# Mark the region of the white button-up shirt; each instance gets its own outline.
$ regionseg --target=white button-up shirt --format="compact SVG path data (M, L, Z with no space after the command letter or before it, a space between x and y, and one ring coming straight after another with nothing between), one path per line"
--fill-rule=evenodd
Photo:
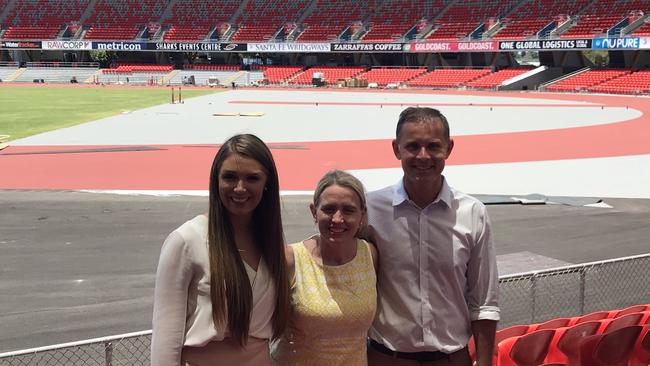
M471 333L471 321L484 319L499 320L498 295L498 273L490 223L485 206L475 198L453 189L443 180L442 188L438 196L431 204L421 209L409 199L401 180L397 185L368 193L368 215L372 238L378 247L380 260L379 264L377 313L370 334L371 338L396 351L405 352L436 351L452 353L466 346Z

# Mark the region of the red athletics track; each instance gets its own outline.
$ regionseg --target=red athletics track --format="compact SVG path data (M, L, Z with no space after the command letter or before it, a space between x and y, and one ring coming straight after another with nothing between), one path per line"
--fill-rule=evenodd
M175 190L206 190L210 166L217 146L195 145L147 145L157 150L105 152L78 152L82 150L104 149L108 146L11 146L0 152L0 189ZM448 164L455 165L592 158L650 154L650 99L624 96L537 94L442 92L425 92L419 91L404 91L410 93L504 96L515 98L543 99L547 96L552 99L595 103L606 107L631 107L645 114L638 118L623 122L565 129L461 136L455 137L456 145ZM309 191L325 171L334 168L353 170L400 167L390 148L390 139L382 140L320 142L292 142L288 144L270 144L280 172L282 190ZM303 147L288 149L286 145ZM60 153L75 149L76 152ZM540 109L545 105L534 105Z

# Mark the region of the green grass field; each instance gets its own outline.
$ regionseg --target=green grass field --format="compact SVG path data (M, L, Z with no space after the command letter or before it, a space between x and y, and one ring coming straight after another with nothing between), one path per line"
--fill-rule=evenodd
M167 88L79 88L53 87L8 87L2 86L0 90L0 135L10 135L9 141L45 132L75 125L119 114L125 111L130 111L171 102L171 91ZM219 90L200 90L182 89L183 99L214 93Z

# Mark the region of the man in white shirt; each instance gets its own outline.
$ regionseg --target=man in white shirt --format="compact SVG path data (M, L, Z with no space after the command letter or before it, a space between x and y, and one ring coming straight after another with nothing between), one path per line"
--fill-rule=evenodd
M491 366L496 324L499 319L498 296L498 276L490 222L484 205L476 199L450 187L442 174L446 160L453 150L454 142L450 137L448 121L437 109L412 107L402 111L397 125L396 138L392 143L394 154L400 161L405 175L397 184L368 194L368 212L371 238L379 248L378 305L375 321L370 331L369 366L434 365L471 366L467 345L470 336L474 335L478 366Z

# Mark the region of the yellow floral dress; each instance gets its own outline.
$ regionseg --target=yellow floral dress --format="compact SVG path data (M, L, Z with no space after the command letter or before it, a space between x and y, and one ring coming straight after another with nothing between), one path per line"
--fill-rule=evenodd
M376 277L368 242L357 238L357 254L349 263L335 266L324 265L315 261L302 242L292 244L295 262L295 278L291 287L292 312L288 328L284 335L273 347L272 356L275 365L284 366L300 366L304 365L317 366L367 366L366 346L368 330L372 323L376 308Z

